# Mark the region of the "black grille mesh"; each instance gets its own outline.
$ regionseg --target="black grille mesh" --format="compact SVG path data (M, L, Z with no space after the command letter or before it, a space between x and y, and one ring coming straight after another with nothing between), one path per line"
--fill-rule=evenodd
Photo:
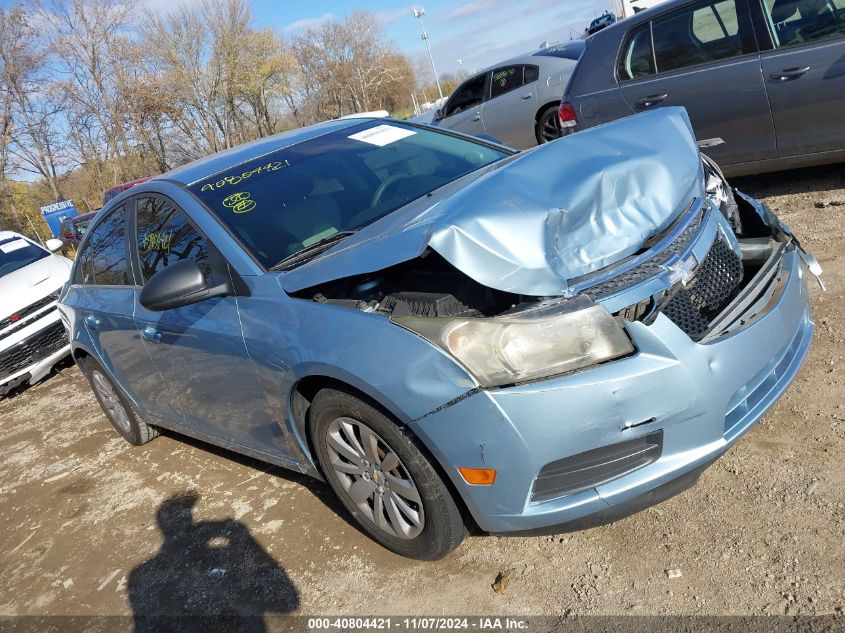
M0 354L0 379L4 378L17 372L32 364L44 359L68 344L68 338L62 322L58 321Z
M698 342L705 335L710 323L735 296L743 277L743 269L741 259L733 251L720 234L696 271L693 279L685 288L679 284L670 296L669 300L659 309L693 340Z

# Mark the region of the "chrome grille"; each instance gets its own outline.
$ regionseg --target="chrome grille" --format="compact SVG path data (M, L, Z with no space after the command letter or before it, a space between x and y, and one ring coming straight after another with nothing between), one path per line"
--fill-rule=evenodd
M707 207L706 205L702 205L699 211L679 235L665 248L649 259L628 270L623 271L608 280L589 287L583 290L595 300L601 299L632 286L640 282L659 275L665 272L664 266L668 260L685 252L689 247L701 226Z
M29 317L50 304L56 301L59 293L57 291L29 305L6 318L0 320L0 341L10 334L12 329L19 327L31 322L36 319L29 319ZM45 315L41 314L38 318ZM10 331L4 331L8 328ZM43 314L50 313L48 311Z

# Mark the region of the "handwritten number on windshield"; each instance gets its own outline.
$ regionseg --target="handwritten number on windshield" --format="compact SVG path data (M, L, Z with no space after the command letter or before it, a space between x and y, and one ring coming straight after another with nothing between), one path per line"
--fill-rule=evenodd
M238 175L234 175L224 176L215 182L211 183L207 183L202 186L201 192L208 191L213 191L217 189L221 189L229 185L236 185L243 181L248 179L257 174L274 171L290 166L288 159L283 161L275 161L248 171Z

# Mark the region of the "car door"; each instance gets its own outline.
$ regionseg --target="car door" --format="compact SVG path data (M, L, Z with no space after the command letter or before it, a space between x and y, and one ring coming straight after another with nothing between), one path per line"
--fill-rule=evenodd
M136 284L128 257L128 243L130 232L126 205L121 205L105 215L93 229L76 257L77 261L71 283L73 290L68 296L69 305L73 307L87 335L97 359L109 372L133 401L138 402L139 394L143 394L156 379L155 371L136 331L133 314L139 288Z
M266 453L279 454L281 430L270 409L244 342L236 296L213 297L190 305L156 312L149 310L138 302L135 307L135 326L159 374L158 384L146 397L161 414L199 435L207 435ZM185 212L164 196L144 194L136 198L136 237L133 253L143 284L176 260L191 258L198 264L208 279L215 275L230 275L228 265L209 241L193 224Z
M466 81L457 88L441 110L444 117L434 122L437 126L458 131L477 136L485 133L481 110L485 92L486 80L488 73L483 73Z
M511 65L492 70L490 80L489 99L482 104L482 119L486 133L496 138L506 145L523 149L537 145L534 117L537 109L537 82L540 68L533 65Z
M774 49L762 54L762 70L771 107L777 139L778 155L782 157L845 149L845 49L845 0L762 0L766 24Z
M712 159L724 165L761 160L776 157L775 135L765 87L760 71L760 59L752 26L747 0L698 0L659 16L635 28L623 42L617 64L617 74L624 97L632 109L637 112L661 106L685 106L698 139Z

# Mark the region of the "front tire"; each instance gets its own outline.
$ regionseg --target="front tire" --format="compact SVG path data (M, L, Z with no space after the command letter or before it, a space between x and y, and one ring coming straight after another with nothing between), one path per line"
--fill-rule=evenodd
M88 381L104 413L117 432L129 443L136 446L144 444L157 437L160 433L158 429L145 423L119 388L114 383L100 364L89 357L82 357L78 362L81 371Z
M425 455L417 439L402 425L395 422L376 407L345 391L326 388L315 396L309 411L309 427L312 443L325 478L343 504L365 531L381 545L400 555L421 560L437 560L456 548L461 543L467 532L459 510L447 487Z

